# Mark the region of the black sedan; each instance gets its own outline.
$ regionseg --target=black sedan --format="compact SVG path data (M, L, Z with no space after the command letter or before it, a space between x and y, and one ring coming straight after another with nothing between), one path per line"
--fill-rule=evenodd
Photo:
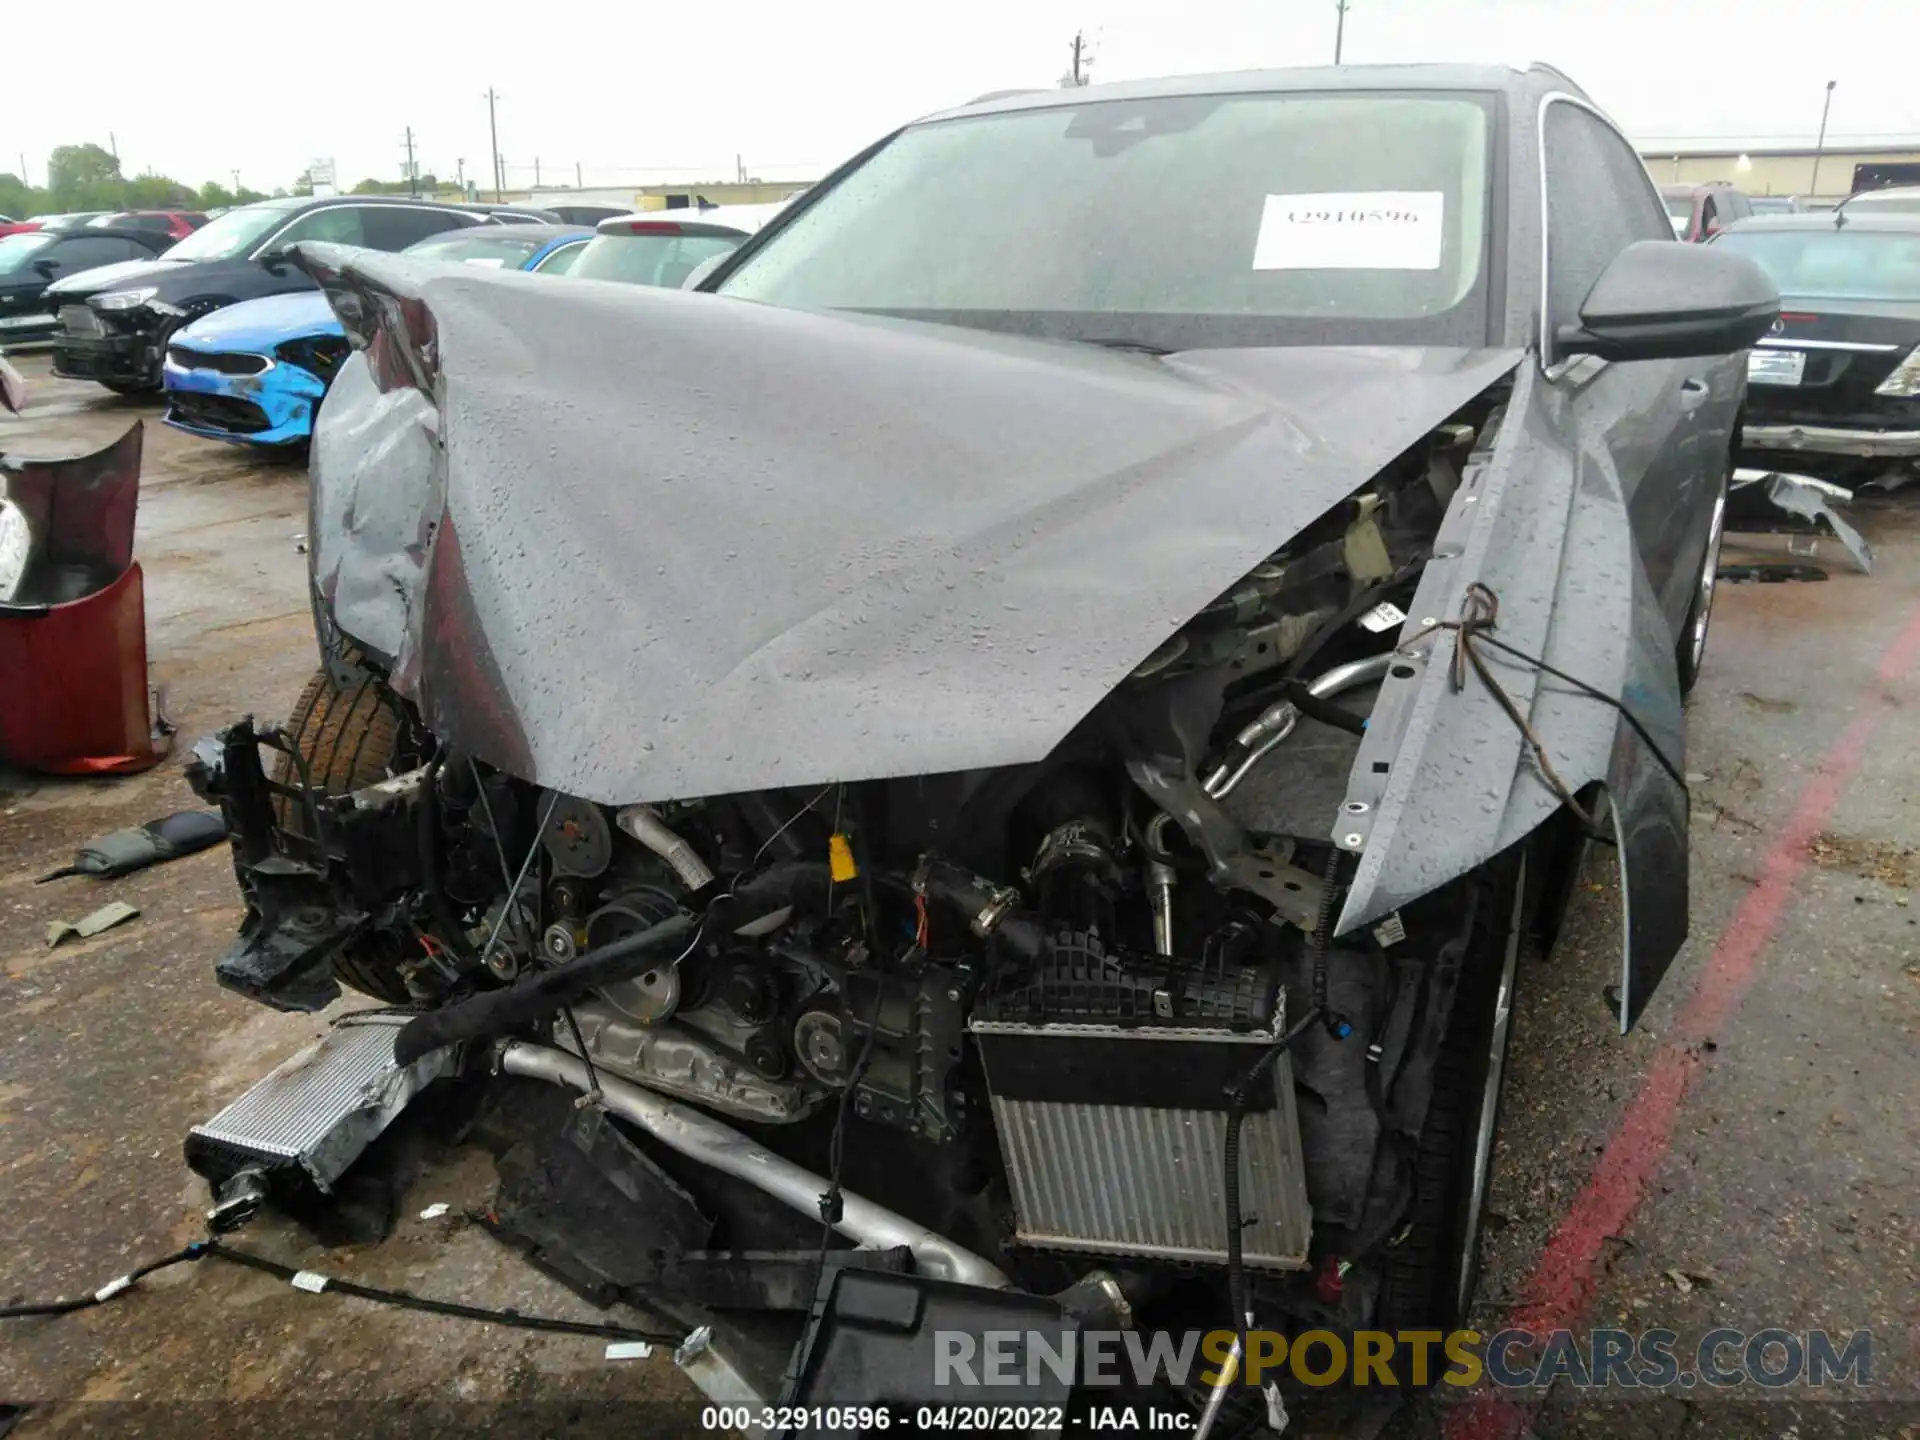
M105 265L156 258L174 243L171 235L148 229L129 228L28 231L0 238L0 344L44 340L57 330L56 306L45 298L46 289L55 282Z
M1783 295L1780 319L1751 353L1744 445L1756 465L1770 466L1792 456L1797 468L1822 470L1839 477L1920 459L1920 214L1847 209L1829 213L1759 217L1739 223L1715 243L1755 260L1773 277Z

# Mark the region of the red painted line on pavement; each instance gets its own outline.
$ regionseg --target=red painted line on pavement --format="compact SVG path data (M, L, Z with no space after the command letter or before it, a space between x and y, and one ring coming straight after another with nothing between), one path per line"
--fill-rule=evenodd
M1878 664L1875 684L1864 693L1859 711L1821 761L1764 858L1759 879L1737 909L1702 968L1693 993L1621 1119L1593 1173L1550 1238L1506 1327L1539 1333L1578 1324L1597 1289L1599 1257L1606 1237L1623 1234L1672 1140L1679 1110L1700 1063L1699 1042L1712 1037L1736 1010L1782 920L1796 882L1809 863L1809 844L1825 827L1887 710L1897 704L1883 690L1904 678L1920 659L1920 609L1916 609ZM1508 1440L1525 1432L1537 1404L1488 1388L1450 1412L1445 1427L1446 1440Z

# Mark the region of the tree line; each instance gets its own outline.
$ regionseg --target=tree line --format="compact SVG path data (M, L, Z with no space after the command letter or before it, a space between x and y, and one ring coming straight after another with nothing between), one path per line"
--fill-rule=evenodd
M208 211L270 198L268 194L245 186L229 187L213 180L196 187L150 171L131 177L123 176L117 155L90 143L55 147L48 160L46 186L29 186L20 175L0 170L0 215L23 220L38 215L86 211L181 209ZM352 189L355 194L408 193L409 182L365 179ZM313 186L304 170L290 186L273 189L272 196L310 194ZM419 194L432 196L440 187L435 176L425 175L417 183Z

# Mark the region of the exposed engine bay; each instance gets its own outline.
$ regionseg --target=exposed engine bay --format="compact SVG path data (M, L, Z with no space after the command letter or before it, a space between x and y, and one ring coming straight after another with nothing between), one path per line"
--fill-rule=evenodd
M1476 942L1507 933L1490 866L1333 945L1330 914L1349 859L1331 843L1348 770L1441 517L1498 418L1498 389L1451 418L1177 630L1041 764L609 807L543 788L442 745L364 659L362 683L396 719L387 779L332 794L287 734L242 721L196 751L195 786L226 808L248 912L239 943L217 966L221 984L279 1009L316 1010L337 998L341 981L413 1013L394 1048L402 1063L463 1044L509 1071L576 1085L632 1119L657 1102L614 1103L623 1084L746 1127L769 1152L831 1123L833 1152L894 1146L942 1198L932 1214L915 1186L826 1204L806 1177L775 1196L860 1245L885 1244L902 1212L919 1269L1046 1294L1120 1266L1131 1308L1158 1303L1218 1322L1225 1265L1263 1316L1360 1325L1390 1307L1402 1318L1438 1318L1430 1278L1390 1302L1391 1272L1416 1228L1418 1152L1453 1007ZM660 1129L669 1147L704 1160L716 1152ZM1291 1064L1272 1064L1291 1029Z

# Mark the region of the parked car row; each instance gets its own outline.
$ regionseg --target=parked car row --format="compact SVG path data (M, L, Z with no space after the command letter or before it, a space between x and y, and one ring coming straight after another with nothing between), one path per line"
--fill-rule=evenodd
M303 444L346 345L342 329L304 269L293 263L296 246L312 242L411 254L423 260L632 284L678 286L758 229L780 206L737 207L693 215L639 214L593 206L560 207L567 213L518 206L454 205L402 197L287 197L231 209L212 218L162 212L44 217L36 230L0 238L0 339L53 339L53 371L66 378L92 380L120 394L169 393L168 423L204 436L259 445Z

